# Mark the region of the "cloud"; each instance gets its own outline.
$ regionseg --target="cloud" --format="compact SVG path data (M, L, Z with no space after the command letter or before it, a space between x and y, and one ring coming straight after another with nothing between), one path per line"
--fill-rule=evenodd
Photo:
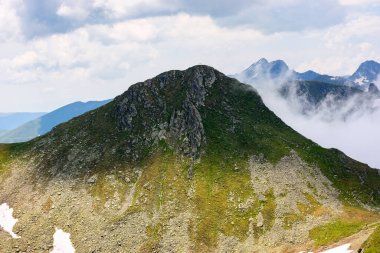
M148 0L135 0L131 1L111 0L93 0L92 6L93 10L98 11L106 15L106 17L115 19L126 18L141 18L149 16L156 14L160 14L167 15L172 11L176 10L178 5L178 1Z
M264 38L260 33L250 30L241 30L223 29L217 26L211 18L191 16L187 14L179 14L174 16L139 19L119 22L111 25L88 25L67 33L37 38L26 43L24 49L10 57L0 57L0 70L7 75L0 76L0 84L17 84L42 82L61 75L66 76L92 79L97 78L111 80L123 78L127 75L130 68L134 69L142 67L146 70L147 64L162 54L183 51L186 55L193 54L188 50L204 50L218 52L223 49L226 44L232 43L239 44L235 39L248 40ZM145 77L150 76L149 71ZM173 62L169 64L175 66Z
M24 10L20 15L22 22L23 33L26 39L31 39L38 37L69 32L88 25L101 24L112 24L127 20L148 17L158 15L169 15L172 11L176 1L148 0L135 0L131 1L113 0L58 0L54 1L48 0L23 0L21 5ZM171 2L175 2L173 6Z
M278 116L287 124L301 134L326 148L337 148L344 152L349 156L362 162L368 163L372 167L380 169L380 158L377 154L380 141L380 109L380 99L365 99L355 96L341 104L338 108L336 102L330 103L334 98L328 97L309 114L302 114L303 108L307 107L307 103L305 99L297 95L293 92L285 99L277 92L277 88L284 82L281 80L266 80L262 83L256 83L254 86L262 97L265 104Z
M21 26L21 22L20 13L23 7L21 0L7 1L9 0L0 0L0 42L15 40L20 39L22 35Z
M328 30L323 39L324 39L328 47L333 47L340 46L348 41L354 41L359 39L362 40L380 32L380 16L374 15L361 15L354 18L343 24L338 25L333 27Z
M89 78L97 77L107 79L116 79L126 75L126 71L132 63L145 62L155 57L157 51L147 45L143 42L153 38L157 33L151 23L142 20L132 22L120 23L113 26L91 26L80 28L70 33L60 34L54 35L33 40L28 43L25 51L18 54L11 58L6 58L0 59L0 67L6 75L0 77L2 83L14 84L38 82L53 76L64 74L68 74L72 77L77 75Z
M345 75L352 74L357 68L360 63L370 59L380 61L379 53L380 51L380 45L378 42L380 39L380 16L366 13L358 15L351 15L344 23L333 26L319 32L312 32L308 35L310 39L318 40L322 43L314 45L313 49L309 49L308 53L312 52L314 56L308 59L305 54L303 62L297 66L297 70L305 70L312 69L319 72L334 75Z
M251 51L251 47L261 41L275 40L275 38L269 38L254 30L221 28L210 17L200 16L193 16L183 13L178 15L121 21L113 24L87 25L69 32L41 37L25 41L21 45L13 44L8 53L0 54L0 89L1 111L50 110L76 100L83 100L106 99L111 98L123 92L133 83L144 80L169 69L182 69L200 63L221 67L220 63L234 50L245 48ZM240 62L241 56L246 54L247 50L234 53L236 62ZM230 63L235 60L230 59Z
M209 15L213 17L224 17L228 16L237 15L243 10L251 7L256 5L260 3L262 4L261 0L239 0L235 1L225 0L211 0L207 1L197 0L190 1L178 1L179 9L186 12L198 15Z
M214 17L202 14L196 15L183 12L176 14L152 16L143 18L121 19L112 10L118 8L118 1L49 1L49 5L42 0L34 6L31 0L27 4L20 2L20 11L29 10L21 23L25 25L26 20L30 20L30 28L37 27L38 33L47 33L32 39L4 42L0 51L0 83L2 104L0 110L29 110L46 111L76 100L95 99L108 99L124 91L132 84L170 69L183 69L199 63L211 65L226 73L235 73L252 63L254 59L265 57L280 58L299 68L313 68L318 71L322 69L324 73L344 72L358 66L360 61L370 58L376 59L376 52L380 50L377 41L378 33L369 33L353 43L346 43L354 37L345 35L356 17L327 29L312 31L265 33L249 26L224 26L220 24L225 17ZM69 20L69 24L81 24L77 27L65 28L55 30L57 20ZM282 3L266 2L262 6L279 6L286 9L286 4L299 5L299 1L288 0ZM137 6L147 5L147 1L131 1L129 7L130 12ZM240 12L246 2L237 2L238 7L225 15ZM92 6L84 13L67 11L83 8L88 5ZM107 17L113 22L95 22L97 17ZM371 16L371 30L376 29L376 16ZM50 10L51 14L37 11L41 5ZM155 0L157 12L166 8ZM66 13L57 14L62 6L67 7ZM328 47L333 39L337 41L335 47ZM10 99L10 94L17 94L18 100ZM93 10L95 4L102 13L98 14ZM182 2L176 0L172 6L179 6ZM44 101L32 98L45 96ZM71 90L75 89L75 93L67 93L66 89ZM210 2L208 9L216 2ZM336 33L342 33L341 40ZM194 4L195 9L202 8ZM252 3L258 5L258 0ZM226 5L230 2L220 2Z
M83 20L87 18L89 14L88 7L88 2L84 1L63 1L59 6L56 12L57 15L60 16L74 19Z
M65 33L87 25L102 24L112 24L133 19L139 19L157 16L169 16L184 13L197 16L208 16L214 19L219 25L228 27L239 26L251 27L269 33L287 31L301 31L307 29L320 29L334 25L343 21L345 16L345 8L336 0L323 0L319 1L305 0L268 1L260 0L238 0L234 1L222 0L201 1L197 0L190 1L182 0L135 0L131 1L117 0L58 0L54 1L48 0L15 0L21 3L17 6L23 10L17 17L22 20L22 28L23 34L27 39L59 33ZM324 18L320 18L320 13L324 14Z
M345 5L358 5L375 4L380 4L380 1L378 0L339 0L340 4Z
M308 29L320 29L332 26L341 23L345 17L345 10L337 1L325 0L320 1L304 0L297 0L277 1L272 0L268 1L259 1L255 4L241 10L239 14L232 17L227 17L223 20L225 24L231 23L237 25L250 25L265 32L300 31ZM323 18L321 18L321 13L323 13Z

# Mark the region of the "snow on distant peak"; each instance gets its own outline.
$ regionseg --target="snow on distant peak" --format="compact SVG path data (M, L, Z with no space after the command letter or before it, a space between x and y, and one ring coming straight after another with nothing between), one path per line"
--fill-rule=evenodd
M350 80L359 85L367 84L373 82L375 82L377 78L380 73L380 63L379 63L375 61L364 61L350 78Z
M4 231L9 233L12 237L12 238L16 239L21 238L13 232L13 228L15 224L16 224L18 220L13 217L13 209L9 207L10 206L6 203L4 203L0 205L0 226Z
M261 58L260 60L255 63L258 64L268 64L269 63L267 59L265 58Z
M362 85L368 82L367 78L365 77L361 76L353 81L355 82L353 83L360 85Z

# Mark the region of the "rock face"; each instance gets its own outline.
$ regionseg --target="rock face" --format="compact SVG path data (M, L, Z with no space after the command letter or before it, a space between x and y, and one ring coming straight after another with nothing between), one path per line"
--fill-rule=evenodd
M113 102L101 108L98 113L86 113L81 120L75 119L64 127L59 127L45 138L40 139L34 147L35 154L40 158L36 160L41 168L46 167L44 172L52 175L57 174L64 176L70 176L80 173L86 173L94 167L112 159L121 162L137 162L150 154L162 139L168 145L179 152L196 160L200 157L202 145L206 144L206 138L200 110L205 107L205 100L208 93L213 87L215 81L227 78L215 69L205 66L198 66L187 71L169 71L147 81L133 85L123 94L115 98Z
M0 232L0 249L6 252L47 252L51 250L54 228L58 227L71 234L71 239L77 252L287 252L292 252L295 247L313 243L309 231L343 218L347 215L343 202L356 212L359 205L374 209L380 206L380 176L377 171L349 158L337 150L324 149L300 135L286 125L266 107L254 89L207 66L196 66L184 71L170 71L135 85L106 105L57 127L51 133L24 144L0 146L0 200L10 204L15 209L14 216L19 220L14 231L22 237L15 242ZM359 225L373 222L378 216L361 212Z
M119 129L126 132L132 132L134 124L140 127L137 116L142 117L138 110L143 110L147 108L151 109L150 116L155 120L143 122L143 128L153 129L158 125L157 134L154 130L152 138L167 139L182 152L186 155L190 155L194 158L199 157L201 145L205 142L205 138L201 115L198 110L204 105L205 98L207 90L211 88L217 77L217 73L212 69L205 67L199 67L192 70L189 74L178 71L167 72L157 77L156 80L149 80L133 87L120 97L116 105L115 115ZM162 115L168 115L168 108L173 107L164 95L172 92L172 89L177 92L176 96L182 97L183 101L180 101L171 113L169 123L165 117L159 117ZM177 85L173 88L173 81Z

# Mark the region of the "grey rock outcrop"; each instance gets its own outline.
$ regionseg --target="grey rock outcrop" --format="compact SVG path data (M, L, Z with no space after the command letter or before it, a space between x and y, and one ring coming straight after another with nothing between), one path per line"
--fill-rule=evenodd
M115 116L118 128L122 131L125 131L136 137L136 128L150 129L152 134L144 137L154 142L163 139L167 139L173 147L184 154L196 159L201 155L201 147L206 141L202 119L199 109L204 106L204 102L209 90L217 79L218 73L211 68L204 66L196 66L187 72L173 71L164 73L153 79L148 80L131 88L117 100L118 102L115 108ZM143 126L139 122L135 122L134 118L140 118L143 116L145 118ZM177 103L173 104L172 100L168 99L176 97ZM150 108L150 110L144 110L140 108Z

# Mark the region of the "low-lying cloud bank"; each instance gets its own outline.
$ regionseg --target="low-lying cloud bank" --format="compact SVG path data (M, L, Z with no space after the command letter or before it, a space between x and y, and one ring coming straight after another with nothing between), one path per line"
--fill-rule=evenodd
M262 97L265 104L278 116L287 124L300 133L316 142L322 146L328 148L336 148L341 150L351 157L355 159L368 164L372 167L380 169L380 157L378 153L380 142L380 99L374 99L368 103L360 104L359 98L354 96L341 104L337 109L333 107L337 105L332 98L328 98L312 111L306 114L301 112L305 105L305 101L300 97L293 95L285 99L277 92L276 87L278 88L279 82L269 81L267 81L253 85Z

